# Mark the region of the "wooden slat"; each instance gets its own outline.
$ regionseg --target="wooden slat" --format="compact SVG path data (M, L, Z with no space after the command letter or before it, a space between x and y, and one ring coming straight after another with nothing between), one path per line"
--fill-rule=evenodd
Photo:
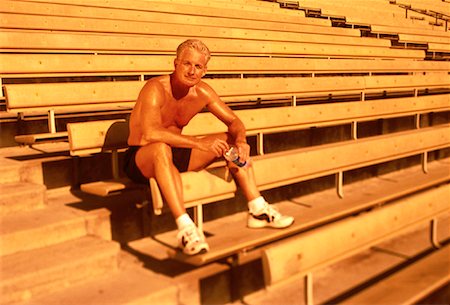
M98 153L106 149L111 148L117 149L126 147L127 134L120 131L114 132L113 128L118 125L122 124L126 120L104 120L102 121L89 122L89 124L77 123L69 123L68 127L69 147L72 155L78 155L86 152L93 153ZM113 141L114 145L109 144Z
M312 33L303 33L299 36L298 33L283 31L271 31L255 29L228 28L205 25L175 24L169 23L144 22L98 19L85 19L87 18L45 16L25 14L21 15L16 14L0 13L0 27L6 29L44 30L81 32L94 33L106 33L127 34L175 36L198 38L202 39L206 37L213 38L242 39L249 40L297 42L320 43L342 45L356 45L369 46L390 47L390 41L364 37L354 37L331 35Z
M138 10L171 13L180 11L186 14L204 16L211 16L224 17L238 19L256 20L271 21L285 23L295 23L299 24L308 23L327 23L327 21L316 21L306 20L309 18L302 18L302 14L296 11L294 16L292 16L292 11L287 13L282 10L277 11L277 13L271 12L257 12L245 10L240 10L223 8L219 9L200 5L194 5L175 3L169 3L135 0L131 6L129 1L121 0L111 2L107 2L96 0L92 0L88 2L90 6L94 6L110 8L118 8ZM86 6L86 2L81 0L82 1L53 0L52 3L69 4L74 4ZM49 2L47 1L29 1L32 2Z
M415 168L390 174L385 177L370 179L344 187L351 193L343 198L339 198L334 190L325 191L306 198L301 198L292 202L284 202L279 205L280 210L284 213L295 217L295 222L291 227L281 230L266 229L258 230L246 228L246 216L232 221L226 219L204 223L204 229L208 234L207 240L211 249L209 253L193 256L186 256L177 250L176 231L167 232L156 236L156 239L169 246L168 251L174 258L193 265L201 265L238 253L245 257L247 252L251 249L283 238L330 222L391 200L403 197L414 192L436 185L449 180L448 163L433 162L430 166L429 174L424 174L420 166ZM223 234L224 230L228 234Z
M241 119L246 127L248 134L255 134L259 132L265 133L270 132L279 132L315 126L335 125L357 121L371 120L377 118L384 118L408 115L418 113L435 111L437 112L450 110L450 95L433 95L414 98L401 98L380 100L376 100L361 102L349 102L314 105L307 105L295 107L286 107L259 109L243 110L235 111L236 115ZM209 113L200 113L192 119L190 123L183 129L183 134L192 135L199 135L212 134L226 131L226 126Z
M129 2L122 1L122 6L116 1L110 4L114 7L109 7L98 3L97 6L86 6L87 2L83 2L83 5L43 3L35 2L24 2L5 0L1 0L0 11L21 14L25 13L49 16L81 17L86 18L103 18L117 20L126 20L151 22L168 22L178 24L207 25L222 27L256 29L288 31L302 33L312 33L329 34L331 29L334 35L340 35L358 37L360 35L358 30L345 28L331 28L330 20L313 18L301 18L297 19L297 23L285 23L273 21L261 20L237 19L232 17L204 16L191 13L187 13L181 10L170 11L147 10L153 8L148 6L144 9L139 9L134 6L130 7ZM173 12L182 12L176 14Z
M436 216L450 211L448 205L445 201L450 191L449 184L436 189L432 189L407 198L399 203L390 204L382 208L328 225L321 228L301 235L277 246L264 250L263 260L266 282L269 286L275 284L294 276L298 276L332 263L354 254L384 240L391 238L407 229L430 220ZM359 303L348 302L351 304L366 304L365 302Z
M411 131L375 137L354 141L350 141L286 151L267 155L254 157L253 166L258 187L262 190L269 189L335 173L397 159L447 147L450 145L449 124L443 126L428 128L417 131ZM198 198L196 186L201 186L209 183L208 179L204 179L204 174L187 172L182 174L183 184L183 193L185 197L185 206L190 207L215 201L214 197L210 200L204 197ZM214 183L210 186L209 193L213 195L231 192L231 188L221 189L222 185Z
M442 30L418 29L414 28L404 27L400 27L380 25L371 25L371 31L374 33L397 34L410 34L430 36L434 36L447 38L450 37L450 33Z
M428 51L435 52L443 52L450 53L450 44L444 43L437 43L431 42L429 43L428 44Z
M410 131L350 141L336 143L271 154L260 163L255 162L254 167L256 181L260 189L269 189L339 172L410 156L450 146L449 124L434 128L428 128L417 131Z
M320 93L341 93L383 90L402 90L418 88L437 88L449 86L449 79L438 75L434 76L387 76L365 77L350 77L346 78L336 77L304 78L299 77L273 78L221 79L206 80L224 100L239 97L263 97L302 95L314 95ZM128 81L130 82L106 82L72 83L27 84L9 85L4 85L7 99L7 107L9 111L43 110L51 108L57 109L72 108L82 105L93 107L117 106L122 105L128 107L133 104L144 82ZM67 92L76 92L76 95L67 95Z
M7 77L11 74L15 77L27 77L39 74L61 74L66 75L94 73L102 74L113 73L144 74L161 74L173 71L173 65L174 55L113 55L65 54L0 54L0 76ZM363 72L367 73L400 72L450 72L450 62L446 61L377 60L353 59L343 59L335 60L311 58L285 58L221 56L213 56L208 65L208 73L349 73Z
M427 43L431 42L435 43L448 44L450 43L450 36L446 37L438 36L420 35L410 34L400 33L398 34L399 38L399 42L408 42L423 43Z
M67 52L129 52L155 54L173 54L177 47L186 37L173 38L169 37L146 37L127 35L88 34L54 33L27 32L21 31L5 30L0 33L0 48L6 51L32 51L41 50ZM422 59L426 56L423 50L393 49L384 47L366 46L354 46L306 43L284 42L273 42L269 44L265 42L233 39L205 38L201 39L206 43L213 54L232 54L302 56L315 56L363 58L401 58Z
M346 305L369 304L389 304L406 305L415 304L436 290L447 284L450 279L450 246L447 246L434 252L386 278L367 288L361 292L351 297L340 302L340 304Z

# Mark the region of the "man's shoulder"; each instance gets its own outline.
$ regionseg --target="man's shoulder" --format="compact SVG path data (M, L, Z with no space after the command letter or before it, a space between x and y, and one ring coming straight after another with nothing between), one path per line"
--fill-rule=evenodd
M169 80L168 76L164 76L159 76L151 78L145 82L144 87L143 85L142 91L164 91L165 85Z

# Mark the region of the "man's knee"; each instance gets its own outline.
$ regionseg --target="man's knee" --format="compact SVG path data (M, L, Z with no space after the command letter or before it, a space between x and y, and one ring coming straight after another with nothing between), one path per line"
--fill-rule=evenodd
M148 144L140 149L137 155L137 162L139 167L146 172L151 168L152 168L156 165L170 166L172 163L172 151L170 146L165 143L158 142L156 143Z

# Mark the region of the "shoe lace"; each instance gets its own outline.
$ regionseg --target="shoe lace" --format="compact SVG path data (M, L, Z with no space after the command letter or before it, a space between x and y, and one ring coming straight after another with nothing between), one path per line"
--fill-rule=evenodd
M277 219L277 218L281 217L281 213L278 211L277 207L275 207L269 204L266 204L265 210L266 208L267 214L271 217L273 217L273 219Z
M200 234L195 226L191 226L187 228L186 229L183 235L184 236L187 243L195 243L200 242L202 238L201 238Z

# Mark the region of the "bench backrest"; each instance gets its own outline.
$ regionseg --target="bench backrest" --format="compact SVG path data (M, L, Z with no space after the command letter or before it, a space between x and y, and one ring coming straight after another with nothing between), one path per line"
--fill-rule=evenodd
M300 77L272 78L220 79L214 79L206 80L225 101L253 99L260 98L272 98L296 96L316 96L321 94L356 93L389 90L404 90L426 88L449 88L449 79L438 76L387 76L365 77L332 77L304 78ZM123 81L121 82L58 83L4 85L7 102L7 109L14 112L33 111L39 111L51 109L75 109L79 111L85 111L91 109L121 107L128 109L132 108L137 97L144 83L140 81Z
M176 24L170 23L115 20L74 17L70 18L66 17L32 15L30 14L12 14L0 12L0 27L7 29L42 30L96 33L131 34L146 35L174 36L183 37L211 37L231 39L257 40L269 42L274 41L294 42L319 43L342 45L356 45L369 46L390 47L391 43L387 40L365 37L344 36L324 34L319 34L314 32L298 34L294 32L277 30L257 29L245 29L236 27L230 28L207 25ZM330 28L331 34L334 30Z
M0 49L12 51L30 52L40 50L64 52L68 53L75 52L95 53L102 52L121 52L155 54L173 54L179 44L187 38L183 37L159 37L118 34L114 35L106 34L86 33L82 35L75 33L47 33L36 31L28 32L9 30L2 30L0 34ZM394 49L386 47L338 45L330 44L273 41L269 44L264 41L259 41L203 37L202 40L206 43L213 54L244 55L259 55L296 56L300 57L313 56L348 58L400 58L421 59L425 58L425 52L421 50L399 49Z
M449 184L405 199L399 203L394 203L373 211L333 223L306 233L275 246L269 248L263 252L263 266L266 284L271 285L281 282L295 276L300 276L319 268L350 256L375 244L399 234L407 229L430 220L434 217L448 212L448 205L445 198L450 190Z
M173 65L174 55L128 55L124 54L116 55L64 54L0 54L0 77L24 77L54 75L87 75L92 74L103 75L112 74L119 75L128 74L133 75L140 74L151 75L169 73L173 71ZM385 60L346 59L332 60L320 58L294 58L260 57L218 56L214 56L208 64L208 73L233 74L263 74L312 73L316 74L325 73L385 73L446 72L450 71L450 61L435 61Z

